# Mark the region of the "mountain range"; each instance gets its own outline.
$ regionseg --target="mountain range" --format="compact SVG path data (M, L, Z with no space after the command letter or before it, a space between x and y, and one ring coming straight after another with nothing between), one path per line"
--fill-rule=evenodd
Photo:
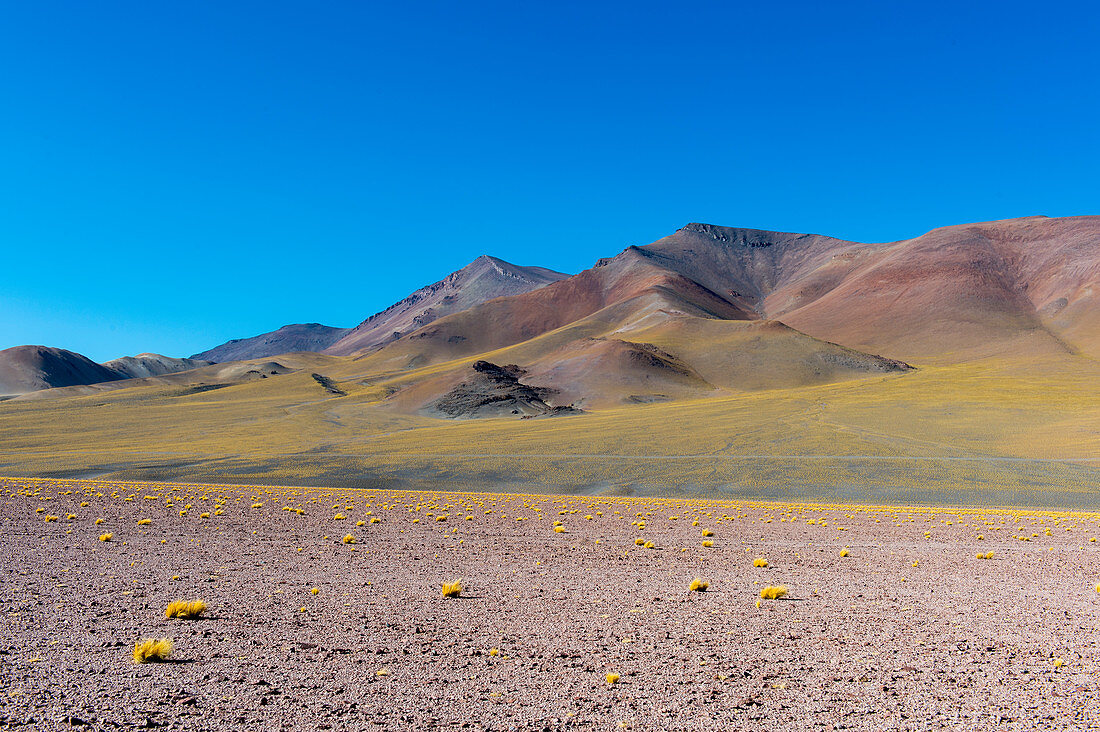
M1035 217L940 228L912 240L865 244L827 237L692 223L646 246L631 246L573 276L538 267L520 267L487 255L348 329L309 323L229 342L182 360L148 354L99 364L62 349L26 346L0 351L0 392L9 394L190 373L199 381L212 378L209 363L246 362L306 351L335 358L349 378L387 385L381 401L390 410L441 417L505 415L534 416L641 403L701 398L744 391L793 387L1018 354L1100 358L1100 216L1059 218Z

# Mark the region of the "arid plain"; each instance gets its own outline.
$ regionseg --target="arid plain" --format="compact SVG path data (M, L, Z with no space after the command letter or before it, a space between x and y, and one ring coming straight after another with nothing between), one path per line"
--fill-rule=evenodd
M17 729L354 729L389 728L558 729L1087 729L1100 719L1093 680L1099 668L1100 515L1065 512L905 508L652 498L573 497L4 479L2 498L4 620L0 634L0 722ZM175 646L166 663L134 664L133 645L142 638L169 638ZM165 618L166 605L175 600L203 600L208 608L195 620ZM441 586L461 578L461 596L443 598ZM768 586L785 587L786 597L760 599ZM709 583L705 591L689 590L696 577Z

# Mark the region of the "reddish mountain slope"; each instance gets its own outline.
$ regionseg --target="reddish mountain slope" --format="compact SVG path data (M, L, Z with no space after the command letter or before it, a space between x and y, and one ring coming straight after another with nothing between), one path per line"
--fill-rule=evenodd
M442 317L469 309L491 299L531 292L557 281L565 279L568 275L539 267L526 267L514 265L497 258L483 255L462 269L437 282L420 289L381 312L371 316L323 351L332 355L355 355L373 350Z

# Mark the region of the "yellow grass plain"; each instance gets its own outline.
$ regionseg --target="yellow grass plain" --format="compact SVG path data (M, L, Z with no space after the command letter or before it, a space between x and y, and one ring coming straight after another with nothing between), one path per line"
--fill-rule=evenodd
M954 505L968 504L1100 508L1100 365L1088 358L992 359L804 387L724 393L710 399L608 408L578 416L547 419L442 420L396 411L386 397L398 389L453 367L454 363L408 372L378 375L356 360L303 355L293 364L302 371L202 392L186 385L152 384L80 396L0 402L0 472L9 475L392 488L635 495L678 495L806 501ZM309 375L322 368L349 396L329 396Z

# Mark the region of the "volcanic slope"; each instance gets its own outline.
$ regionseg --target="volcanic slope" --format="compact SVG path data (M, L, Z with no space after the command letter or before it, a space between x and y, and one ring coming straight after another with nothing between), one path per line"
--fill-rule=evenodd
M704 397L726 390L790 387L908 369L905 364L815 339L776 322L763 320L754 307L745 284L733 281L734 287L702 284L641 247L629 247L617 256L597 262L596 266L568 279L522 295L494 300L438 320L396 341L362 360L362 369L384 374L407 374L397 382L404 391L392 401L398 409L421 409L470 376L468 367L477 357L498 364L515 364L527 371L523 383L555 389L552 406L572 405L583 408Z
M788 234L694 224L641 249L646 255L728 298L738 298L760 316L775 319L818 338L908 361L950 363L993 355L1081 353L1100 357L1100 216L1053 218L1040 216L941 228L914 239L884 244L860 244L811 235Z
M691 224L646 247L632 247L575 276L533 292L489 302L439 320L390 344L370 359L377 371L445 374L409 394L404 406L423 402L461 377L452 371L478 357L500 364L514 363L528 371L527 384L558 388L561 401L589 406L705 396L717 389L736 390L798 386L905 368L907 363L946 364L997 356L1059 357L1100 354L1100 313L1095 292L1100 283L1100 217L1030 218L936 229L916 239L884 244L862 244L821 236ZM654 361L652 347L664 354Z
M432 284L418 290L386 309L368 318L323 351L332 355L357 355L377 348L442 317L468 309L491 299L530 292L568 277L568 275L541 267L519 266L491 256L482 255L465 267Z

